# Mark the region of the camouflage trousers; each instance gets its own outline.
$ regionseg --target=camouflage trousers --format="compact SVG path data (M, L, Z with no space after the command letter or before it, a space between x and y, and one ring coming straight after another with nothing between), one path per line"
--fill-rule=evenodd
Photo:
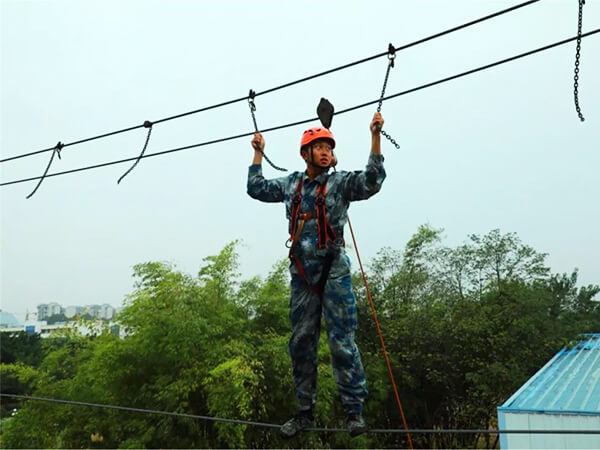
M368 393L364 371L359 352L355 342L355 332L357 325L356 299L351 289L349 260L343 252L335 259L322 296L318 295L297 272L294 267L290 267L292 276L291 285L290 314L292 329L292 334L289 344L289 352L292 360L293 376L301 410L313 408L316 402L318 347L322 314L324 316L331 356L331 361L334 375L345 411L349 414L362 412L362 404ZM318 265L314 260L307 263L307 272L317 279L320 272Z

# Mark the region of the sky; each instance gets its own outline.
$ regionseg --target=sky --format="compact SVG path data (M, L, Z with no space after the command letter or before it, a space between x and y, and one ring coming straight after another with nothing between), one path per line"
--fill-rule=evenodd
M0 0L0 152L4 158L156 120L257 92L385 51L391 42L397 47L519 3L503 1L254 1ZM548 255L546 262L554 274L579 270L579 285L600 284L599 202L600 130L600 33L582 40L579 91L585 122L578 121L573 98L575 42L481 72L386 101L382 108L386 129L401 145L399 151L383 140L387 178L380 193L349 208L362 258L367 264L383 246L401 250L421 223L443 229L444 245L460 245L471 234L485 234L494 229L516 233L524 243ZM64 306L108 303L117 307L133 290L132 266L146 261L164 261L189 274L197 274L205 257L216 254L228 243L239 238L241 277L264 276L286 255L287 224L283 205L259 203L246 195L247 170L253 155L249 138L243 138L142 160L119 185L116 180L131 166L131 162L47 179L32 198L26 199L36 181L0 187L0 308L21 318L41 303L58 302ZM393 94L570 37L577 33L577 1L544 0L532 5L398 53L385 93ZM379 98L387 64L385 57L256 98L256 118L260 129L314 117L319 98L326 97L340 110ZM147 154L252 131L252 121L246 101L154 125ZM139 155L147 130L138 130L63 149L61 160L55 158L50 173ZM364 169L370 149L369 123L375 110L375 104L333 118L340 170ZM266 153L276 164L292 170L304 170L298 150L301 132L316 122L265 133ZM49 152L0 164L1 182L42 175L49 159ZM584 6L583 32L600 27L600 0L588 0ZM263 164L267 179L282 174ZM354 269L357 260L349 248Z

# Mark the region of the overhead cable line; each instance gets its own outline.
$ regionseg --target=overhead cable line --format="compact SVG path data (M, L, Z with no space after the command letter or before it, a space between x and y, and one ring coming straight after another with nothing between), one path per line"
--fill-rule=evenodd
M403 50L451 33L485 21L536 3L541 0L530 0L525 2L485 16L460 25L395 48L395 51ZM270 93L345 69L388 55L390 51L380 53L349 63L312 75L308 76L267 89L263 91L255 93L255 97ZM176 119L229 105L249 99L249 96L244 96L168 117L153 121L151 123L156 124ZM145 127L145 123L91 137L63 144L63 147L68 147L103 138L127 132ZM54 150L55 147L51 147L6 158L0 159L0 163L22 158Z
M424 89L501 65L527 56L554 48L576 40L579 37L575 36L526 52L457 74L384 97L383 100L388 100ZM153 153L143 155L142 158L157 156L203 146L224 142L254 135L253 131L227 137ZM123 159L54 173L46 175L46 178L50 177L63 175L102 167L136 160L139 157L131 157ZM316 117L261 130L263 133L291 127L311 122L318 119ZM337 115L343 114L378 103L382 99L377 99L371 101L347 108L333 113ZM39 179L43 177L38 176L0 183L1 186L16 184ZM589 37L600 32L600 28L581 34L581 38Z
M192 414L130 407L115 405L94 403L42 397L0 393L0 397L19 399L33 401L44 402L118 410L140 413L169 416L210 421L269 428L280 428L281 425L269 423L252 421L239 419L234 419ZM572 435L587 435L600 434L600 429L558 429L554 430L548 429L516 429L512 430L486 429L370 429L367 433L388 434L404 434L408 433L415 434L549 434ZM343 428L333 428L314 427L306 429L306 431L325 432L342 432L347 433L347 429Z

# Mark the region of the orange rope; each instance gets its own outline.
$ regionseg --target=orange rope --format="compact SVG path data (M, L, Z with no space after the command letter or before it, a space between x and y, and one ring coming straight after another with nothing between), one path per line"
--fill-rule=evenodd
M371 294L366 276L359 253L352 225L349 216L348 219L348 223L359 264L366 290L367 297L369 301L381 346L383 354L395 396L397 406L401 416L408 440L410 450L414 450L406 419L395 382L390 362L380 327L375 306Z

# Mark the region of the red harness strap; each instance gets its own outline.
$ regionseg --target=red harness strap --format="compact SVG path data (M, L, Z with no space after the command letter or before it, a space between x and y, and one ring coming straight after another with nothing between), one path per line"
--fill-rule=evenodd
M317 187L317 195L315 201L315 205L317 224L319 240L318 245L319 249L323 249L329 247L329 241L334 241L336 237L336 233L335 232L327 220L326 207L326 198L327 184L325 183Z
M296 237L296 233L298 226L298 222L302 199L303 177L301 176L297 184L294 195L292 199L292 205L290 219L289 227L290 237L290 241L293 242Z
M290 233L289 244L289 258L296 266L300 275L305 281L317 294L322 295L324 287L324 283L320 282L315 285L311 285L305 272L299 260L294 254L294 250L297 242L300 237L305 221L316 217L318 234L318 249L328 248L330 242L333 242L336 238L336 233L327 220L326 201L326 183L318 186L315 201L315 216L311 213L300 213L302 199L303 177L301 177L296 187L295 193L292 199L292 203L289 228ZM326 277L329 271L327 267L327 272Z

